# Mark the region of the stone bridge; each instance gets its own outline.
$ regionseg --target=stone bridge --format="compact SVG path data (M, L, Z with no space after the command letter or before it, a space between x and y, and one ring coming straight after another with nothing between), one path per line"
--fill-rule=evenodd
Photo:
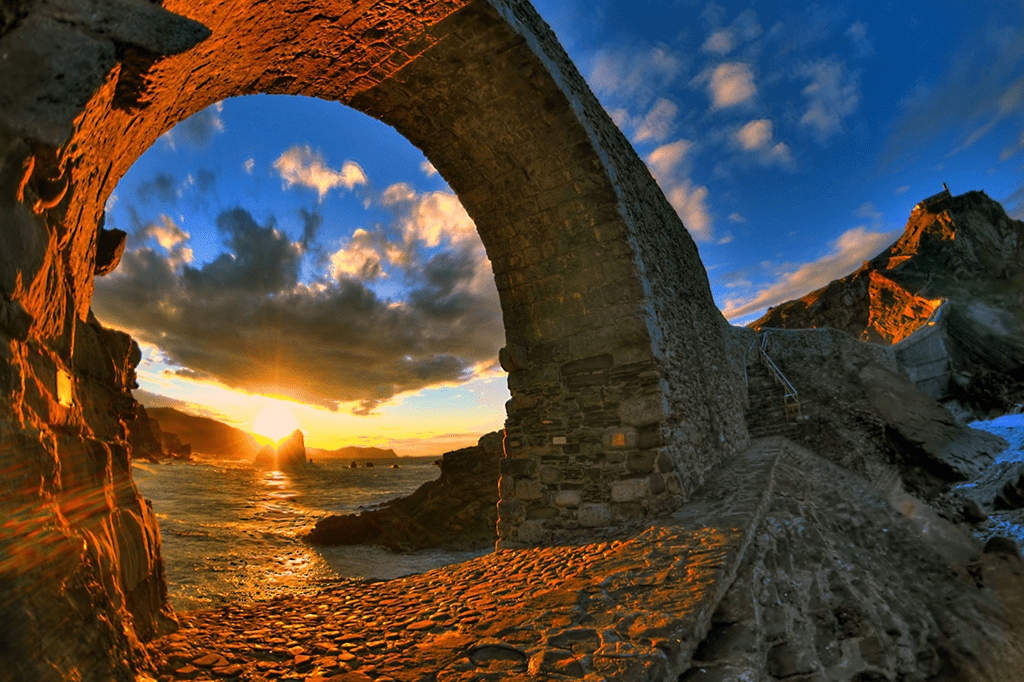
M0 466L5 478L0 495L0 623L0 670L31 670L35 680L64 679L75 668L99 679L123 679L168 614L156 519L131 480L124 421L131 418L138 347L125 334L103 328L89 312L94 278L115 268L124 235L102 229L104 203L128 168L161 134L191 114L225 98L256 93L303 95L338 101L391 125L424 152L473 217L492 264L506 326L506 344L499 356L510 386L500 488L498 546L513 548L573 541L603 528L634 524L679 507L712 467L747 444L740 387L724 379L722 327L695 244L640 159L600 105L549 29L528 2L512 0L356 0L348 3L302 0L256 3L242 0L119 0L12 0L0 10Z

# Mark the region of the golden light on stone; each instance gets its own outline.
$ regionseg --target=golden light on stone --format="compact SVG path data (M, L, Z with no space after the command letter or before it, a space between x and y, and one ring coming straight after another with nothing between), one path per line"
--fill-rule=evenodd
M58 401L61 406L70 407L74 404L74 397L71 377L67 373L62 370L58 370L56 377L56 385Z

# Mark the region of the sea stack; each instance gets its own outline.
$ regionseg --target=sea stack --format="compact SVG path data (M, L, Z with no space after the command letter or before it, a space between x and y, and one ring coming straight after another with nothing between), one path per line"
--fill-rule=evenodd
M280 443L277 450L277 465L279 469L289 469L303 467L306 463L306 454L303 433L297 428L287 439Z

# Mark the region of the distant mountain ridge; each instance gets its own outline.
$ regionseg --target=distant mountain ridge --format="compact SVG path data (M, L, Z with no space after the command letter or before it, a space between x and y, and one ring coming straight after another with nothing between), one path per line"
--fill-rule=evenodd
M175 434L183 444L191 444L193 452L209 456L237 459L253 459L264 444L273 445L272 441L229 425L212 418L191 415L176 409L167 407L143 408L150 419L158 424L158 430L166 434ZM374 447L348 446L336 449L327 449L311 447L305 447L306 457L320 459L395 459L399 457L394 450Z
M330 450L325 449L308 447L306 450L308 457L315 457L319 459L385 459L398 458L397 453L392 449L385 449L374 447L347 446L338 449Z
M155 419L164 433L173 433L185 444L190 444L194 453L234 459L246 459L254 457L261 447L258 441L252 434L210 418L191 415L169 407L146 408L150 418Z

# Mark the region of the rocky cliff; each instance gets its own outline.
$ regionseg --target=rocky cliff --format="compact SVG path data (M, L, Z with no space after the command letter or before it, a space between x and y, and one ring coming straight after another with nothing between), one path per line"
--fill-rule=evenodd
M153 462L157 462L164 458L165 454L163 443L163 434L157 422L149 417L145 407L139 404L134 419L127 423L131 459L145 459Z
M876 344L897 344L931 324L941 326L941 339L946 365L938 355L927 359L943 373L930 392L937 398L957 398L976 414L1005 410L1009 405L1024 401L1024 222L1009 218L1001 206L979 190L955 196L944 193L923 201L914 208L901 238L853 273L803 297L769 309L764 316L750 325L753 329L831 327Z
M260 449L260 445L252 434L210 418L191 415L172 408L150 408L147 413L159 422L160 427L165 434L175 434L182 444L190 445L192 452L208 456L235 459L251 459Z
M330 516L320 520L305 538L312 543L320 545L349 545L366 544L383 546L395 550L439 548L458 550L493 547L496 537L499 467L503 453L501 432L495 432L482 436L477 445L444 454L440 462L441 474L437 480L426 483L408 497L395 500L381 508L352 515Z

